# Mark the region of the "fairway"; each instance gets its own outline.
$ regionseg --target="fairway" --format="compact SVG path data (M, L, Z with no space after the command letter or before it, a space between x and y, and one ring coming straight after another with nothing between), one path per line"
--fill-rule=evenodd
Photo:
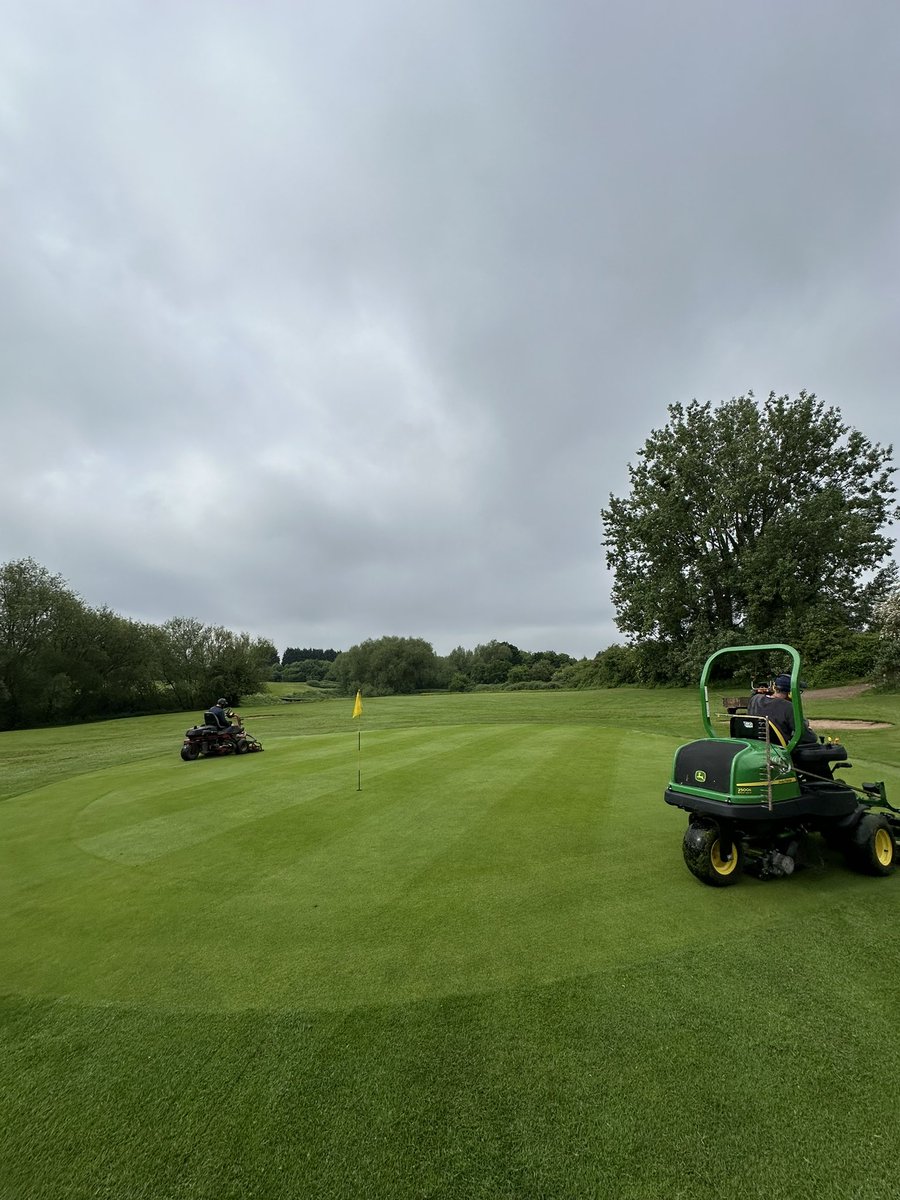
M366 699L362 720L351 721L352 699L245 709L247 727L265 744L264 754L184 763L177 754L189 714L0 735L2 1094L0 1193L4 1200L275 1197L886 1197L896 1194L890 1155L900 1115L893 1047L900 1006L896 937L900 880L857 877L823 847L822 862L778 883L749 879L724 892L698 885L681 862L684 816L661 802L676 745L702 734L695 691L623 689L611 692L487 694ZM890 800L900 801L900 698L870 695L808 708L811 718L881 717L891 728L845 735L855 767L848 780L885 779Z

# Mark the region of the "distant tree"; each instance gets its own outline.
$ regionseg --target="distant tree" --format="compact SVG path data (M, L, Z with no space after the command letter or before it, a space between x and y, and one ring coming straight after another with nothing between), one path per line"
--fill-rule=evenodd
M287 666L296 662L311 660L318 661L323 661L327 663L334 662L337 656L338 652L333 649L301 648L287 647L281 659L281 666Z
M236 633L217 626L212 632L212 658L207 686L210 702L219 694L225 696L231 704L239 704L243 696L254 694L263 689L274 650L272 643L266 639L253 639L246 632Z
M81 624L78 654L71 657L69 670L77 685L77 702L73 704L73 714L83 717L152 711L161 707L163 700L158 685L158 669L156 631L154 627L121 617L106 606L97 610L85 610Z
M493 640L486 644L477 645L473 652L470 670L470 677L474 683L487 684L505 683L512 668L518 666L522 661L522 652L510 642Z
M368 640L338 655L332 673L343 691L349 693L360 689L377 695L406 694L438 686L441 679L441 668L432 646L422 639L386 636L376 640Z
M469 676L459 671L455 671L449 678L447 686L447 690L451 692L464 692L470 690L471 686L471 681Z
M278 655L271 641L206 626L191 618L175 618L159 627L125 619L106 607L90 609L62 578L28 558L0 565L0 728L52 723L129 713L148 712L174 706L189 708L204 705L222 694L232 703L261 687Z
M51 721L68 710L73 692L73 685L68 670L86 607L59 575L54 575L31 558L5 563L0 568L0 728Z
M472 664L474 656L472 651L461 646L458 646L447 655L444 660L451 671L458 671L466 675L470 674Z
M523 662L517 665L509 668L507 673L506 680L508 684L528 682L532 677L530 667Z
M157 639L160 680L166 685L179 709L189 709L211 703L211 699L206 699L207 685L212 659L211 632L197 618L175 617L165 621L158 631Z
M553 677L557 668L551 659L544 655L533 657L527 668L527 678L532 681L541 682L549 682Z
M615 644L598 653L593 659L584 659L564 665L556 672L553 678L560 686L577 690L616 687L626 684L635 684L638 680L638 665L637 654L634 648Z
M772 394L761 404L749 393L714 408L709 403L671 404L667 426L653 431L630 468L630 495L611 498L603 514L608 564L616 576L612 593L619 628L637 642L656 647L643 664L649 674L672 670L685 681L705 650L736 640L792 642L802 650L824 635L864 629L897 576L896 564L885 563L894 541L884 531L897 514L890 445L884 448L845 424L839 411L803 391L796 399Z
M566 653L561 653L550 650L546 650L532 653L528 656L530 676L534 681L545 681L550 680L564 667L577 661Z
M850 682L871 679L876 672L879 655L879 637L875 630L870 627L864 630L851 630L814 628L805 635L802 646L804 661L803 672L811 686L821 687ZM875 605L876 615L879 606Z
M876 655L873 667L873 674L877 681L887 686L896 687L900 686L900 589L894 591L877 605L875 612L874 628L877 635Z
M446 682L448 689L454 691L464 691L469 690L472 684L471 672L473 659L473 651L458 646L447 655L439 658L439 664L441 676Z
M326 679L333 665L326 659L304 659L293 661L281 669L280 677L283 681L300 682L320 681Z
M231 704L238 704L242 695L255 693L263 688L274 649L272 643L265 639L251 639L247 633L236 634L221 627L209 627L192 618L176 617L164 623L158 632L157 641L160 676L180 708L187 709L207 706L221 695Z

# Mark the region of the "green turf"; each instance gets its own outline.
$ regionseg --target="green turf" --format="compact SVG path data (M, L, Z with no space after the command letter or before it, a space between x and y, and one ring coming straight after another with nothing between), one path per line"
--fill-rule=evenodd
M183 764L177 753L190 714L0 735L0 1015L0 1195L4 1200L277 1197L884 1197L897 1191L890 1151L900 1112L893 1039L900 1014L900 969L894 948L900 880L856 877L834 856L788 880L707 890L685 871L679 850L684 817L661 802L676 744L701 734L695 691L484 694L365 700L362 721L351 720L352 699L244 710L248 728L266 744L263 755ZM896 730L845 734L855 766L849 781L883 777L900 798L900 735ZM809 706L811 716L900 719L900 696L870 696Z

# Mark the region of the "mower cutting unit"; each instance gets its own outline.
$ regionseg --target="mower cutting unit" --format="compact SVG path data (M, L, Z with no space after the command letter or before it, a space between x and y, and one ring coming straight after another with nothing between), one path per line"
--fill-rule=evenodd
M810 844L808 834L819 833L829 846L842 850L852 868L874 875L889 875L894 867L900 835L900 811L888 804L884 783L863 783L861 789L835 779L835 771L851 768L844 745L820 737L817 742L801 741L804 730L799 681L800 657L792 646L776 644L726 648L708 658L700 678L701 715L708 738L685 744L676 751L671 782L665 792L665 801L688 812L688 825L683 842L684 861L691 873L708 885L723 887L737 882L746 867L763 879L790 875ZM762 716L730 715L727 736L716 733L710 716L708 686L713 666L726 654L780 652L791 658L791 698L794 732L789 740L775 723Z

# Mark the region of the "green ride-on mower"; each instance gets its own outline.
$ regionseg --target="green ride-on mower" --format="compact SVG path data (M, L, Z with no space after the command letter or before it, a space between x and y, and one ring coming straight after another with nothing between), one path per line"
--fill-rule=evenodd
M688 812L688 825L683 842L684 860L693 875L708 885L722 887L736 883L745 869L763 879L787 876L807 857L811 834L819 833L830 847L842 850L852 868L880 877L893 872L900 833L900 811L888 804L884 783L864 783L860 789L835 778L835 771L851 768L844 745L821 737L812 742L802 715L799 653L791 646L774 644L725 648L713 654L704 665L700 681L701 713L708 738L684 744L676 751L671 782L665 792L665 801ZM793 730L790 734L763 714L729 715L727 736L716 732L710 714L708 684L713 668L727 654L780 652L790 657Z

